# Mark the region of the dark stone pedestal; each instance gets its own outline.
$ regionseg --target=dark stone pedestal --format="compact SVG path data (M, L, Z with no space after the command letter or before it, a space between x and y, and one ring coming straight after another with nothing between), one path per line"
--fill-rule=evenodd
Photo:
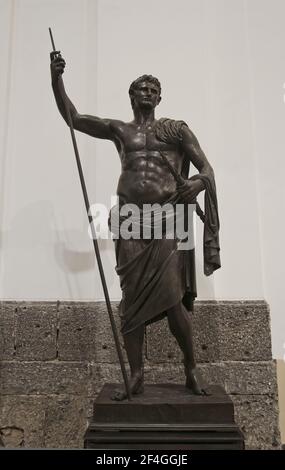
M211 395L207 396L197 396L190 394L183 385L173 384L156 384L146 385L144 394L134 397L132 401L116 402L110 399L118 385L114 384L106 384L102 389L94 405L94 412L93 419L85 435L84 448L103 449L182 449L244 449L243 435L234 421L234 408L231 400L222 387L218 386L212 386L208 389Z

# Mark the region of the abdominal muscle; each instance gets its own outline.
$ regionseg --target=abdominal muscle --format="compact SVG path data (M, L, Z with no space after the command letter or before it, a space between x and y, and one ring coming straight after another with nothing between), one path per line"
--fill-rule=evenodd
M169 171L161 162L155 159L138 158L129 164L125 166L119 179L117 193L123 203L133 203L139 205L146 203L162 203L168 199L176 190L176 183Z

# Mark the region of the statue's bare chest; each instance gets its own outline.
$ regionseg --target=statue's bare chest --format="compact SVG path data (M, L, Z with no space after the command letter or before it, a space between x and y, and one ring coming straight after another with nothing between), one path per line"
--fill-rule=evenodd
M124 129L120 136L120 140L123 152L124 153L134 152L143 150L148 151L158 151L167 150L173 148L173 147L157 139L154 128L153 126L131 126Z

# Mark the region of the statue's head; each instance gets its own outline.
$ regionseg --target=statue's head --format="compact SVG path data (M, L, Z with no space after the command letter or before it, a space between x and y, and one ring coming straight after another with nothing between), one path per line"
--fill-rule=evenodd
M129 94L131 102L132 108L135 109L136 107L143 108L154 108L158 105L161 100L161 86L159 80L151 75L143 75L131 83L129 90Z

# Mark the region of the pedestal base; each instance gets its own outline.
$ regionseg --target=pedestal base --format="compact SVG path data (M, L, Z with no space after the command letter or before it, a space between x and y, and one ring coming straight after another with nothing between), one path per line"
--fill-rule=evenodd
M93 419L85 435L84 447L96 449L162 449L175 450L208 449L244 449L244 443L242 434L234 421L234 412L233 403L222 387L216 386L209 387L210 396L198 396L191 394L183 385L173 384L156 384L146 385L144 394L136 396L130 401L115 402L110 398L119 385L115 384L106 384L102 389L94 405L94 414Z

